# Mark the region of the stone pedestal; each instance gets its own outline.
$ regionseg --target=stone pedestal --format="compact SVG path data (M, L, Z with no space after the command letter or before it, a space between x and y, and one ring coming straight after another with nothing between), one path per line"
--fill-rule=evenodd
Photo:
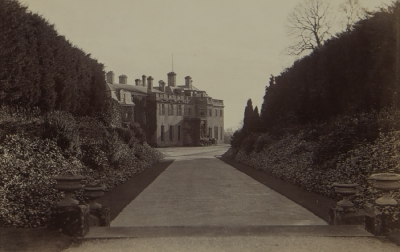
M392 233L400 231L400 205L390 206L382 206L375 204L371 204L369 203L364 206L365 216L365 229L369 232L375 235L381 236L382 235L389 235Z
M110 226L110 208L108 207L103 207L99 209L90 210L90 226L111 227Z
M329 213L330 219L329 224L332 225L362 225L364 222L364 211L356 208L357 207L343 207L336 205L334 205L329 208Z
M50 208L50 214L48 223L47 228L51 230L56 230L68 236L75 237L84 237L89 231L89 207L86 205L79 205L75 206L65 207L60 207L54 206Z

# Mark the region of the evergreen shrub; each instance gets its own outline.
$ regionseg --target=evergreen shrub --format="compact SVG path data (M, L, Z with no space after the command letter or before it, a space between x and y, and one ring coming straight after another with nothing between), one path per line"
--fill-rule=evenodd
M161 153L144 142L134 141L129 145L121 139L115 128L107 127L103 122L91 117L73 117L70 113L55 111L42 116L40 112L33 116L30 112L4 107L0 107L0 178L1 176L0 187L5 193L4 200L0 201L0 226L7 227L38 227L46 224L47 216L47 211L51 205L61 200L62 195L53 188L55 182L51 177L63 174L80 174L87 177L83 184L96 183L104 184L108 191L135 175L140 173L163 158ZM19 130L14 130L4 126L11 123ZM78 200L83 201L82 190L77 193Z
M266 172L280 179L304 188L309 191L318 193L334 199L335 195L332 184L336 182L345 183L356 183L360 186L358 192L352 200L361 208L366 202L370 202L379 195L371 188L370 183L367 179L371 174L385 172L393 172L400 173L400 131L396 130L400 117L400 111L386 110L379 113L364 113L334 119L336 123L330 124L328 132L324 124L310 126L295 133L287 133L279 138L271 138L267 133L259 136L255 144L256 148L250 152L245 143L239 148L231 147L224 156L233 159L238 162ZM361 137L369 134L363 134L355 130L363 123L372 121L376 124L373 128L381 129L376 132L368 132L378 136L372 141ZM250 135L243 143L252 142ZM399 193L394 193L395 197L399 199Z

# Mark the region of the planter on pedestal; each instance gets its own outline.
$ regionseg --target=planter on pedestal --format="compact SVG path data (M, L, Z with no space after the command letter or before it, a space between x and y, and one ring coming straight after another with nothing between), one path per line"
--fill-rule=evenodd
M108 207L104 207L100 204L96 202L97 199L103 196L104 196L105 186L96 184L94 185L89 185L84 188L84 192L83 196L89 199L90 222L90 226L98 226L109 227L110 225L110 208Z
M86 178L85 177L80 175L76 175L72 176L68 175L62 175L58 176L52 178L57 181L57 184L53 187L58 190L65 192L65 196L64 199L57 203L58 208L59 207L66 207L77 206L79 202L79 201L73 199L73 192L82 188L81 181Z
M89 206L90 210L94 210L99 209L102 207L101 204L97 203L96 200L104 195L105 186L101 185L89 185L84 188L84 192L83 196L89 199Z
M364 212L357 209L354 205L349 199L350 196L355 195L358 184L348 184L335 183L333 184L336 195L342 195L343 199L338 202L334 205L330 207L329 211L330 221L329 223L332 225L358 225L364 223Z
M337 203L338 206L343 207L353 207L354 205L349 199L350 196L355 195L358 184L348 184L334 183L333 185L336 194L344 196L343 197L343 199L338 202Z
M391 191L400 189L400 175L392 173L380 173L378 174L374 174L369 177L369 180L374 180L373 186L375 189L383 191L383 196L375 200L375 203L382 206L393 205L397 205L398 203L396 200L389 196Z
M365 214L365 229L375 235L385 235L390 237L399 231L400 223L400 206L396 200L390 196L390 192L395 190L400 189L400 175L392 173L381 173L377 174L374 174L369 177L370 180L374 180L373 186L375 189L383 191L383 196L375 200L375 204L368 203L364 206Z
M51 230L55 230L60 231L64 234L69 236L78 237L84 237L89 231L89 209L87 205L78 205L79 201L73 199L73 192L82 188L81 181L86 177L78 175L74 176L64 175L53 177L58 183L53 187L58 190L65 192L65 198L59 202L54 206L50 207L49 220L48 218L47 228Z

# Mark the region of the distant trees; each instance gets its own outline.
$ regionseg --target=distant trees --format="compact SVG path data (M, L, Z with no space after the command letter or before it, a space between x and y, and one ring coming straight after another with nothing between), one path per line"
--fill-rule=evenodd
M328 0L302 0L288 16L287 29L287 33L293 40L292 45L287 48L287 53L291 55L299 55L308 50L314 50L322 45L323 42L331 36L331 29L334 21L333 18L332 8Z
M260 116L257 105L254 109L252 117L252 119L250 131L253 132L260 132L261 130L261 123Z
M232 128L227 128L229 129L225 129L224 134L224 143L226 144L230 144L233 136L234 132Z
M231 145L234 146L239 146L244 138L245 138L252 133L256 133L261 131L261 123L257 105L253 110L252 100L248 99L244 114L243 124L242 128L233 133L232 138Z
M252 121L253 119L253 114L254 108L253 110L252 100L250 99L248 99L247 104L247 106L245 107L243 123L242 131L246 134L250 133Z
M27 108L38 107L43 111L62 110L81 115L90 115L102 109L106 97L103 65L99 63L81 50L74 46L62 36L58 35L53 26L40 16L30 12L16 1L12 0L0 0L0 104L15 105Z
M261 130L261 124L259 112L257 106L253 109L252 101L250 98L247 102L247 106L245 108L243 124L242 131L246 134L258 132L262 131Z
M341 4L336 5L335 1L329 0L302 0L288 16L286 27L287 34L292 40L292 44L287 47L285 53L289 55L301 56L308 52L312 52L322 46L324 42L333 36L338 32L344 31L349 32L358 21L367 17L367 10L360 5L359 0L343 0Z
M366 15L366 11L360 5L358 0L344 0L346 1L339 5L339 9L344 15L344 20L342 21L341 22L344 27L344 30L348 32L349 31L351 31L356 22L357 22L361 19L363 19Z

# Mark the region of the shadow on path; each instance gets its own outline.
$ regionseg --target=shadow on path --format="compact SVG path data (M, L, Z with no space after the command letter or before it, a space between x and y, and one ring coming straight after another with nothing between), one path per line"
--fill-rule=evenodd
M242 172L259 182L289 199L305 208L319 217L329 223L329 207L337 202L334 200L315 193L310 192L304 189L284 181L276 178L262 171L254 169L254 168L240 164L232 160L221 157L217 157L221 160Z
M164 160L147 169L140 174L134 176L122 184L114 188L110 191L105 193L105 195L96 201L105 206L110 207L110 221L114 220L118 214L148 186L171 164L172 164L173 160Z

